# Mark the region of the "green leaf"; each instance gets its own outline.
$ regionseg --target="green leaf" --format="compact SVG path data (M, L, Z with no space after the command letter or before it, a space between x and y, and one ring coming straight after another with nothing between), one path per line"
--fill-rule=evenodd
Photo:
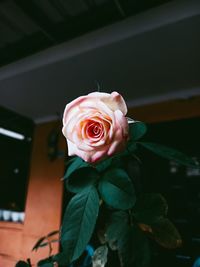
M42 267L54 267L55 266L54 263L50 262L51 263L45 263L37 266Z
M135 218L139 223L143 223L147 224L152 223L157 221L162 217L167 215L168 210L168 206L166 201L162 195L160 194L146 193L148 194L143 194L138 197L135 205L133 209L134 216Z
M34 246L33 245L32 251L36 250L37 252L37 250L40 246L45 239L46 241L46 236L45 236L43 237L42 237L38 240Z
M69 264L67 260L67 258L68 258L64 252L63 252L56 254L52 256L53 263L54 262L55 262L59 264L59 266L68 266Z
M119 166L123 165L123 161L127 159L126 158L129 156L129 152L128 149L124 149L122 152L118 153L117 154L113 156L112 160L112 164L114 166L112 167L119 168Z
M138 121L133 122L135 123L130 123L129 126L129 131L130 137L132 141L136 141L145 135L146 131L147 131L147 127L145 123Z
M133 152L134 153L137 149L137 143L132 141L129 141L127 145L127 150L130 152L131 156Z
M94 166L97 170L97 171L101 172L107 169L112 163L113 157L109 157L109 158L103 160L99 163L98 163L95 165Z
M38 247L42 248L41 247L49 246L49 244L54 243L56 243L60 241L60 239L54 239L48 242L45 242L39 245L41 246Z
M123 158L129 155L129 151L128 153L127 149L124 149L122 152L118 153L111 157L107 157L109 158L103 160L99 163L93 166L98 170L96 171L103 172L107 169L113 167L119 167L121 164L122 158Z
M51 257L49 258L47 258L39 261L37 265L39 267L53 267L54 265Z
M33 252L33 250L37 251L38 248L46 246L53 242L52 240L49 240L49 237L51 237L59 233L59 231L57 230L55 231L53 231L49 233L45 236L40 238L36 243L32 249ZM55 240L54 242L56 242Z
M23 261L18 261L15 266L16 267L30 267L30 266L27 262Z
M126 228L128 225L128 214L124 211L117 211L112 213L109 221L107 225L106 231L105 233L106 241L108 241L109 245L111 248L112 250L112 244L120 239L120 238L126 230Z
M64 179L68 179L73 172L78 170L80 168L91 166L86 162L82 160L82 159L78 157L75 157L69 161L71 162L69 163L65 174L63 178Z
M158 144L154 143L144 142L139 142L138 144L142 145L142 146L156 154L164 158L171 159L179 163L179 164L191 166L197 166L196 162L190 157L181 152L178 151L172 148Z
M145 267L149 266L150 262L150 250L148 241L145 235L135 226L130 226L126 228L126 231L119 241L118 243L119 249L119 256L121 264L121 266L126 267L133 267L131 266L138 267Z
M161 218L159 221L151 225L152 232L151 235L160 245L166 248L171 248L169 249L180 247L182 244L182 240L180 235L178 231L174 225L166 218Z
M114 208L124 210L132 208L135 203L136 199L135 192L133 185L129 177L126 172L122 169L116 169L118 168L114 169L111 169L105 173L102 179L100 180L99 185L99 190L102 198L105 202L105 203Z
M47 234L47 238L55 235L59 234L60 231L58 230L54 230L56 231L53 231Z
M85 168L81 168L73 172L70 176L66 181L66 186L69 191L75 193L81 192L84 189L96 183L97 179L99 178L99 174L98 173L94 168L88 167L83 167Z
M91 187L84 190L73 197L69 203L66 209L64 216L61 232L61 242L64 252L67 256L66 262L70 263L78 258L82 253L86 247L90 239L93 232L98 214L99 208L99 197L96 188L91 186Z

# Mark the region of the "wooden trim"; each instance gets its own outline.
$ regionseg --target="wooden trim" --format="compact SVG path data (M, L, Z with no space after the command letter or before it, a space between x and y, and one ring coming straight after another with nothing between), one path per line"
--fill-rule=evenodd
M195 96L197 97L192 97L188 99L184 99L168 101L159 103L153 104L132 108L129 109L128 116L136 120L140 120L145 122L152 123L182 119L195 117L199 117L200 115L200 96Z

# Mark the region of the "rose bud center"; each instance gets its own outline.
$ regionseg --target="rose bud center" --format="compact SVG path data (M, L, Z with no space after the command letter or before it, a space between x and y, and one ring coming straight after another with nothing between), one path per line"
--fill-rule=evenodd
M87 126L86 133L87 131L87 136L91 138L97 138L101 136L103 131L103 127L102 124L101 124L97 122L89 122Z

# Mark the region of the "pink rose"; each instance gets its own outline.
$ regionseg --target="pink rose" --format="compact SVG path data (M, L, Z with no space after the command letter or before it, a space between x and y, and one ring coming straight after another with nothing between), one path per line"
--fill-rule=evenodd
M68 146L68 156L75 155L80 157L85 161L93 163L107 156L110 156L124 149L128 136L128 124L127 119L125 116L127 112L127 106L122 96L118 92L106 93L94 92L84 96L79 97L68 104L66 106L63 117L63 127L62 131L67 140Z

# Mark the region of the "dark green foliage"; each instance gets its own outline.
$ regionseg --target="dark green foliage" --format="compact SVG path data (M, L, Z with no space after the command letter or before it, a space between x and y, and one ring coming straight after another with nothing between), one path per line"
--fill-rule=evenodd
M138 121L133 122L135 123L130 123L129 126L129 132L130 138L132 142L138 140L144 136L147 130L147 127L145 123Z
M142 146L156 154L161 157L173 160L180 164L188 166L197 166L196 162L190 157L172 148L164 146L159 144L146 142L139 142L138 144L142 145Z
M54 267L54 266L53 262L48 262L50 263L46 263L39 265L37 266L39 267Z
M106 159L101 161L101 162L96 164L95 167L96 170L100 172L102 172L106 170L112 163L113 159L113 157L110 157Z
M47 258L42 260L38 262L37 266L40 267L53 267L54 266L52 258L50 257L51 258Z
M45 236L43 237L42 237L38 240L34 246L33 245L32 251L35 251L33 250L37 251L37 250L40 246L46 239L46 236Z
M47 237L51 237L60 233L58 232L60 231L56 230L54 231L53 231L47 234Z
M133 217L137 222L141 230L145 232L162 246L168 248L175 248L179 247L182 243L181 237L176 228L166 217L168 209L168 206L165 199L159 194L143 194L138 198L133 210Z
M114 208L124 210L132 208L135 203L136 199L135 195L135 191L132 183L126 172L122 169L116 169L111 169L106 172L103 176L99 183L99 190L102 198L106 203L108 205Z
M107 226L106 233L106 239L109 241L118 241L121 236L125 231L125 230L128 225L128 216L127 212L123 211L117 211L112 213L109 221Z
M23 261L18 261L16 265L14 266L17 267L30 267L30 266L27 262Z
M118 244L119 248L119 256L121 264L122 267L145 267L149 266L150 262L150 250L148 241L146 237L140 229L136 226L132 225L133 226L128 226L125 230L125 231L119 240Z
M99 213L99 205L104 212L104 216L100 213L98 224L104 225L100 230L102 243L109 245L112 250L117 249L122 267L148 267L150 262L150 251L148 237L152 238L161 245L167 248L175 248L181 245L181 237L173 224L166 218L168 209L167 201L159 194L147 193L149 194L139 194L138 186L139 166L141 162L135 154L135 152L139 145L149 150L162 157L174 160L181 164L185 165L194 166L195 162L191 158L180 152L174 149L153 143L137 141L145 135L147 129L146 125L142 122L137 121L133 123L129 124L129 133L130 137L126 149L120 153L94 164L89 164L78 157L74 157L68 163L68 167L64 177L67 189L76 194L71 200L66 208L62 225L61 236L62 252L52 257L40 262L38 266L47 267L51 267L54 261L58 262L59 266L67 266L80 257L85 249L93 233ZM40 247L48 245L48 239L59 232L55 231L37 241L33 249L36 250ZM52 243L58 240L51 240Z
M162 246L170 249L180 247L182 243L182 240L180 235L178 231L171 221L166 218L161 218L160 220L155 223L154 222L151 226L152 230L151 237Z
M63 250L66 255L68 264L77 259L81 255L89 241L93 232L98 214L99 208L99 197L97 191L95 187L91 186L79 193L74 196L69 203L66 209L63 221L61 232L61 242Z
M135 218L139 223L143 223L147 224L152 223L158 221L162 217L167 215L168 207L167 203L163 196L160 194L147 193L149 194L142 194L138 197L135 205L133 209L133 213Z
M52 255L52 260L53 262L57 262L59 265L59 267L63 266L67 266L69 265L68 260L68 258L64 252L62 252L57 254L53 256Z
M38 248L43 247L44 247L51 244L52 243L58 242L59 241L58 237L57 239L52 239L52 237L59 234L59 231L57 230L55 231L53 231L49 233L45 236L40 238L33 247L32 250L33 251L35 250L36 252Z
M76 171L81 168L87 167L91 166L86 162L82 160L82 159L78 157L75 157L73 158L69 161L67 165L68 165L67 170L63 178L66 179L68 179L73 172Z
M147 130L146 124L142 123L144 122L137 121L133 123L130 123L129 126L129 135L130 139L127 145L127 151L129 152L129 156L132 156L135 152L137 148L137 144L136 141L143 137L145 134Z
M83 167L85 168L81 168L73 172L70 176L66 181L66 186L69 191L75 193L81 192L81 191L89 186L94 185L99 177L99 173L94 169L96 168L87 167Z
M129 152L126 148L125 150L111 157L105 159L99 163L98 163L93 167L100 173L106 172L107 170L108 169L112 167L112 168L116 167L120 167L122 165L122 161L126 158L125 157L129 156Z

